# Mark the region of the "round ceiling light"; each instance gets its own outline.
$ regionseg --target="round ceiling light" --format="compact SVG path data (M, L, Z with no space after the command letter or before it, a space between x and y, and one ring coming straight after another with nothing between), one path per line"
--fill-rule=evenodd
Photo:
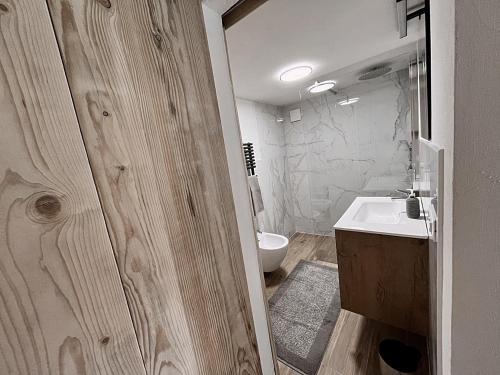
M348 105L350 105L358 102L359 100L359 98L357 97L349 98L349 97L345 99L338 102L338 104L343 106Z
M281 81L288 82L295 81L303 78L307 76L312 73L312 68L309 66L298 66L287 70L282 73L281 72L280 79Z
M320 93L331 89L335 86L336 82L331 80L326 80L328 81L317 82L316 80L315 84L309 87L308 90L311 93Z

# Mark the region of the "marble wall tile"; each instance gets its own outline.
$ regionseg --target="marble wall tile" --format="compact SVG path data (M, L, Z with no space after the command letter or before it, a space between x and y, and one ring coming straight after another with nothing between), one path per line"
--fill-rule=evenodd
M241 99L237 99L237 106L243 143L253 142L256 158L256 172L259 177L264 204L264 212L258 215L258 222L261 230L268 232L290 236L295 232L289 186L288 163L286 156L286 149L283 123L276 121L282 115L279 107Z
M349 87L338 94L328 93L282 108L241 99L237 99L237 105L243 142L253 142L256 154L257 170L264 200L265 212L259 217L262 230L289 236L296 231L327 235L334 235L333 226L357 196L388 196L395 188L406 188L411 185L408 178L410 133L409 79L407 71L401 71L374 80ZM353 105L341 106L336 103L346 95L360 97L360 101ZM300 107L302 114L301 121L290 123L289 111ZM282 116L285 122L277 121Z
M296 231L328 235L333 235L333 226L357 196L378 195L389 195L393 189L410 186L408 179L410 132L409 82L407 71L402 71L364 83L354 85L337 94L329 92L287 107L283 109L286 153L290 178L290 192ZM354 105L341 106L336 103L346 95L360 97L360 101ZM301 121L290 123L288 115L289 111L300 107L302 114Z

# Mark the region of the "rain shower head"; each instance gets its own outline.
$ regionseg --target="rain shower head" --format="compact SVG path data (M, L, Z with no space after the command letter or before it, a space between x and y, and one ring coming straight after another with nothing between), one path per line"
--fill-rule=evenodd
M365 71L359 76L358 80L362 81L366 80L370 80L384 75L388 73L392 70L392 68L388 66L378 66L374 67L369 69L370 70Z

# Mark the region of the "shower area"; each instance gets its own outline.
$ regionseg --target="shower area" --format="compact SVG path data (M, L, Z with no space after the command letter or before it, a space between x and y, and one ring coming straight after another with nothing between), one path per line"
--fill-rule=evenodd
M260 230L290 236L297 232L325 235L333 235L333 226L357 196L388 196L396 189L407 189L411 186L415 168L412 158L412 136L413 138L411 114L412 100L409 69L382 69L378 67L352 79L350 84L315 95L304 95L297 102L281 106L276 106L237 98L237 106L243 142L253 142L256 162L256 172L259 177L265 209L259 220Z

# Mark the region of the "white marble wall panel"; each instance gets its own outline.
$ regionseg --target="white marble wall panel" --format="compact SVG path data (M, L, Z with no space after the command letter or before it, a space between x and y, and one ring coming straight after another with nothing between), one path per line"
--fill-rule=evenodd
M286 149L283 123L276 121L281 116L280 109L277 107L241 99L237 99L237 105L242 137L242 142L253 142L256 156L256 172L259 177L264 204L264 212L259 215L259 225L261 230L274 233L290 236L295 232L293 218L293 214L291 210L290 185L287 167Z
M329 92L284 108L238 99L237 104L243 142L253 142L256 153L257 171L261 185L265 209L259 220L262 230L289 236L296 231L327 235L333 235L333 226L357 196L385 196L397 188L405 188L411 186L408 178L410 133L409 83L407 71L402 71L367 82L352 86L337 94ZM336 103L347 95L361 98L358 103L345 107ZM302 120L291 124L288 111L299 107L302 112ZM280 123L276 120L281 116L286 120Z
M357 195L388 195L394 189L408 183L410 128L409 88L408 75L405 70L384 77L350 87L337 94L329 92L287 107L283 109L286 152L290 177L291 200L295 229L300 232L333 235L333 226ZM359 97L360 101L354 105L342 106L336 103L346 95ZM299 107L302 112L302 120L290 124L288 112ZM378 181L375 185L380 186L380 181L398 181L395 187L390 183L376 191L366 189L367 185L374 186L373 181Z

